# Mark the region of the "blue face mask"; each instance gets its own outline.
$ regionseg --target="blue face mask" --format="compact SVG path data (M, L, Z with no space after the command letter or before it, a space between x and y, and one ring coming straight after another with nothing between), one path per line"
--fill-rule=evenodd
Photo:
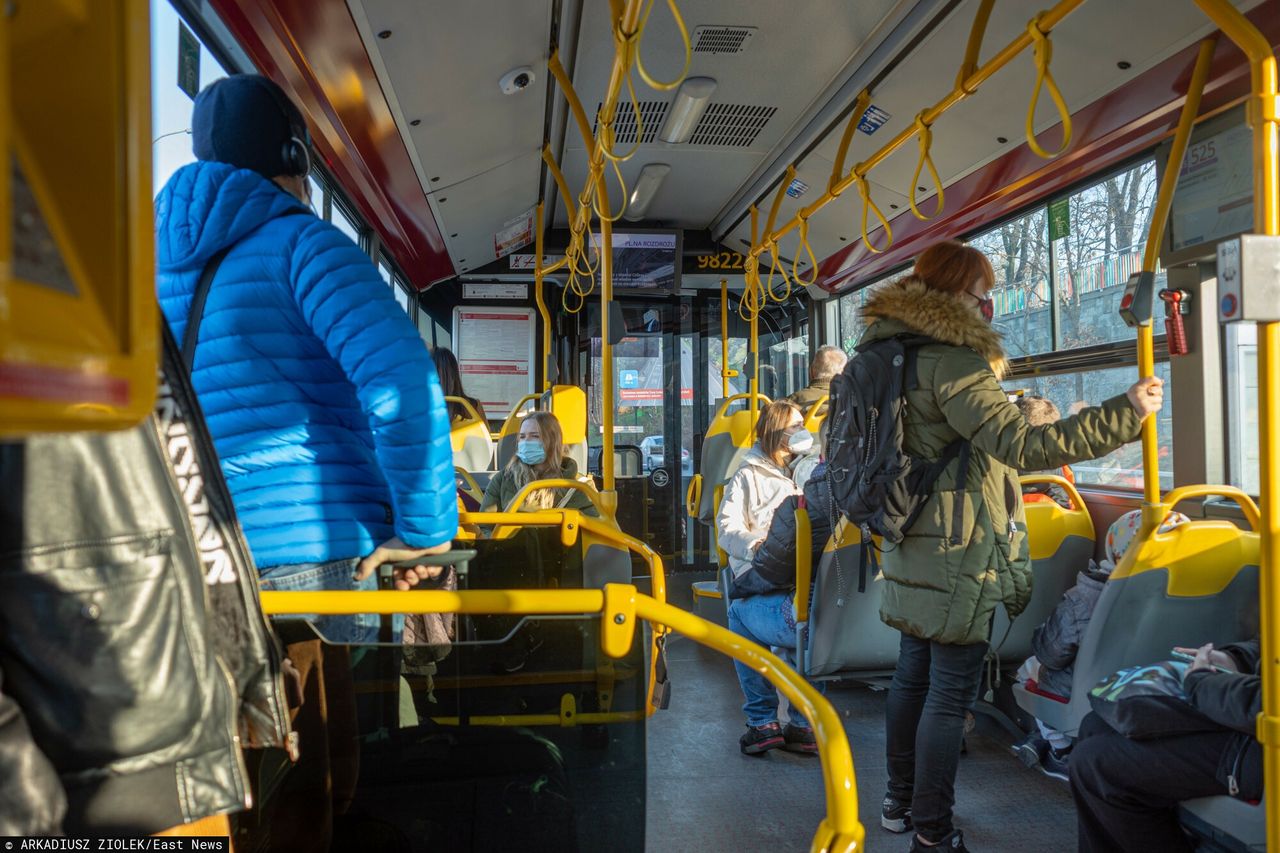
M545 461L546 457L546 451L541 441L537 440L519 440L517 447L517 457L524 463L528 465L536 465Z

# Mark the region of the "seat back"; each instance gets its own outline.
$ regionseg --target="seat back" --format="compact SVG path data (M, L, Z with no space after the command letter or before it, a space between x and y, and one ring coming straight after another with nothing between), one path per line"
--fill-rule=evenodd
M1024 495L1028 545L1030 553L1033 577L1031 598L1026 608L1012 623L1003 607L997 608L990 642L1004 664L1014 668L1031 655L1031 639L1036 628L1045 622L1056 607L1063 594L1074 585L1078 573L1087 566L1095 547L1094 527L1082 499L1071 483L1064 478L1050 475L1031 475L1021 478L1024 485L1051 483L1063 489L1071 497L1072 509L1065 509L1045 494ZM1045 498L1034 502L1029 498Z
M747 409L730 412L730 406L748 399L750 395L740 394L725 399L712 419L703 442L696 501L691 500L692 517L713 525L718 508L717 487L721 491L754 443L754 432L759 410L754 413ZM758 398L762 405L771 402L762 395Z
M464 408L465 416L452 422L450 426L450 432L454 466L465 471L489 471L493 460L493 445L487 423L478 413L467 399L456 397L445 397L447 402L458 404Z
M880 601L885 582L882 573L871 578L871 566L867 568L866 590L859 592L861 534L857 527L841 518L835 534L827 545L815 571L816 583L810 613L809 631L810 639L806 662L808 676L830 676L843 673L873 675L892 671L896 664L900 641L899 632L885 624L880 617Z
M550 411L558 420L562 431L565 456L574 460L579 472L587 472L587 403L585 391L577 386L556 385L541 395L538 408L543 411Z
M1019 704L1050 725L1074 737L1082 718L1090 711L1089 691L1099 680L1126 667L1167 660L1173 646L1197 647L1209 642L1219 645L1254 636L1258 628L1258 597L1259 535L1223 520L1199 520L1185 523L1132 545L1108 581L1085 632L1075 661L1070 702L1037 701L1033 694L1018 694Z

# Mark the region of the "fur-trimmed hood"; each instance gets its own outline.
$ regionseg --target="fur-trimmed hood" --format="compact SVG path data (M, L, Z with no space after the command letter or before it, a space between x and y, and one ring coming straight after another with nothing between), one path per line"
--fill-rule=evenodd
M971 348L987 361L998 379L1003 378L1008 370L1008 362L1003 349L1001 336L974 311L953 295L928 288L919 278L909 276L874 291L861 311L870 327L885 321L933 338L943 343ZM884 337L898 333L891 328L874 332L874 337Z

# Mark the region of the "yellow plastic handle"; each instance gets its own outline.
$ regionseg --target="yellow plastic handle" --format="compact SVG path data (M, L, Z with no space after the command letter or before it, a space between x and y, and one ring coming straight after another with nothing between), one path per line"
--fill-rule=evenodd
M924 114L922 111L915 119L920 149L920 156L911 180L909 203L913 214L922 221L928 221L940 215L944 207L944 188L931 156L932 134L931 127L924 122ZM920 211L916 201L916 195L922 170L926 167L937 190L935 210L932 214L927 216Z
M893 239L892 230L890 224L872 198L868 182L865 177L854 171L853 176L863 202L861 221L861 236L868 251L879 254L889 249L892 245ZM886 236L884 246L879 248L873 245L870 239L867 225L869 211L873 212L883 227Z
M811 406L805 414L804 421L804 428L810 432L816 433L820 425L821 421L825 418L825 414L819 414L822 408L828 404L829 400L829 395L823 395Z
M738 400L750 399L751 395L747 393L737 394L725 399L719 408L718 408L713 420L719 419L724 417L729 405ZM768 405L772 402L769 398L762 394L756 395L763 405Z
M596 509L603 518L609 516L600 503L598 495L590 484L576 480L561 478L535 480L525 485L512 499L503 511L508 513L519 512L525 501L532 492L536 490L551 488L563 488L576 490L586 495Z
M1039 484L1046 484L1057 485L1066 491L1072 503L1073 510L1080 511L1085 511L1085 504L1074 484L1062 476L1050 474L1029 474L1020 476L1019 481L1024 486Z
M796 592L794 606L795 621L800 622L807 622L809 618L810 594L812 579L812 544L811 521L806 509L798 506L795 511L796 580Z
M466 411L472 421L484 423L485 421L469 400L461 397L447 396L444 398L447 403L454 403L463 407Z
M455 476L463 480L464 490L468 495L475 499L478 503L482 502L484 492L471 474L463 468L455 466Z
M1174 489L1165 496L1163 503L1170 509L1183 500L1208 497L1225 497L1239 505L1251 527L1255 531L1259 531L1261 527L1260 509L1248 494L1235 487L1219 485L1190 485Z
M691 518L696 518L701 499L702 491L702 474L695 474L691 479L686 494L686 515Z

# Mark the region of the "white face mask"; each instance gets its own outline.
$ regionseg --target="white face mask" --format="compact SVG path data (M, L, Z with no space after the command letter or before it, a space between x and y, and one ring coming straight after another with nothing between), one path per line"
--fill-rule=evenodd
M799 455L808 452L814 445L813 435L806 430L800 429L789 437L788 444L788 449L793 453Z

